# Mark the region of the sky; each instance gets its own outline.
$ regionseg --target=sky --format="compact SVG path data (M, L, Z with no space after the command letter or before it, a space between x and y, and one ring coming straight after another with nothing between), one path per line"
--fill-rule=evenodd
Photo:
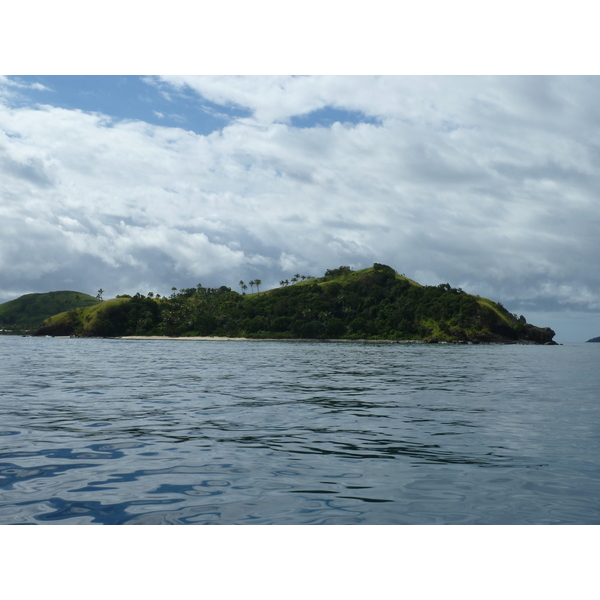
M493 299L536 325L553 327L557 341L582 341L600 334L600 198L600 78L593 76L104 76L1 76L0 82L0 303L31 292L71 289L95 295L101 287L106 297L135 292L169 294L172 287L238 285L239 280L262 279L264 290L297 273L316 276L343 264L359 270L379 261L423 284L445 283Z

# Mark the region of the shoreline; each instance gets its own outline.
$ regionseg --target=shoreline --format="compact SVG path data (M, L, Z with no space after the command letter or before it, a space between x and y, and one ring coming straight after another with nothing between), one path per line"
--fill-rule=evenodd
M415 344L423 344L428 342L421 340L389 340L353 339L321 339L299 338L257 338L235 337L205 336L182 336L178 337L162 336L122 336L108 339L135 340L179 340L202 341L237 341L260 342L266 341L275 342L310 342L329 343L333 342L338 343L392 343Z
M259 342L299 342L306 343L310 342L315 343L364 343L387 344L424 344L428 345L432 344L455 345L543 345L530 340L500 341L493 342L487 341L448 341L438 340L434 341L426 340L397 340L375 339L349 339L329 338L323 339L301 338L258 338L236 337L202 336L179 337L161 336L123 336L107 339L134 340L179 340L202 341L236 341Z
M350 339L328 338L324 339L302 338L258 338L211 336L134 336L102 337L60 336L38 336L56 339L103 339L133 341L167 341L171 340L206 341L264 342L289 342L312 343L350 343L424 345L438 344L447 345L563 345L555 342L543 344L530 340L484 341L456 341L434 340L397 340L375 339ZM24 337L39 337L37 336L20 336Z

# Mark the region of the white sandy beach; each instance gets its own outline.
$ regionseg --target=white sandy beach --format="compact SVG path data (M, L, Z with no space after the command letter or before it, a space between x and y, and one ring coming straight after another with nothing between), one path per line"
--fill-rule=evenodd
M187 340L196 341L200 340L219 341L255 341L248 338L236 337L198 336L182 337L160 336L124 336L113 339L134 340Z

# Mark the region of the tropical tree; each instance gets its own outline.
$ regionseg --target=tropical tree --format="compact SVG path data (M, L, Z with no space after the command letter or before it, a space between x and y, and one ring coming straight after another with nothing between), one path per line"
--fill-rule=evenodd
M255 284L255 282L256 281L252 280L248 282L251 287L251 291L253 292L253 288Z
M103 300L102 296L105 291L101 287L98 291L96 298L100 300Z
M244 291L247 287L243 280L241 280L240 279L239 284L241 288L243 293L245 293Z
M256 279L254 282L257 288L257 292L261 291L259 289L260 285L262 285L262 281L260 279Z
M246 291L248 286L244 283L243 283L241 287L242 289L243 295L245 295Z

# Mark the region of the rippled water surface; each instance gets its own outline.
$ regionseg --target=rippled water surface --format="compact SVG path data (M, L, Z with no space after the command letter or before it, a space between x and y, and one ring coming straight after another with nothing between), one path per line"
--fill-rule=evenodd
M600 524L600 343L557 346L478 346L244 341L120 340L0 337L0 523L42 524L254 524Z

